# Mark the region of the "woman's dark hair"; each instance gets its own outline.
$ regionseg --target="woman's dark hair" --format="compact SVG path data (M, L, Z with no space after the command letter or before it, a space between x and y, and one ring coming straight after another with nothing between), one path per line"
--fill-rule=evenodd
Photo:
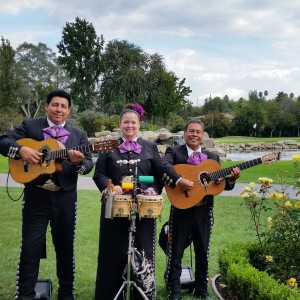
M46 103L49 104L50 104L51 101L53 97L59 97L64 98L68 100L69 107L71 107L71 98L70 94L65 91L60 89L55 89L57 90L52 91L47 97Z

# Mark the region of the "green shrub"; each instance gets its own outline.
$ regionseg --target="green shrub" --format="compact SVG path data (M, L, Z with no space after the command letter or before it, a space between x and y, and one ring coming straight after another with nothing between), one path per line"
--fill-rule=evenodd
M300 293L295 289L291 289L286 285L279 283L264 271L260 271L252 265L251 257L256 257L259 250L259 246L257 242L253 243L240 243L232 244L220 250L219 255L219 266L222 280L226 283L228 292L231 296L238 297L238 299L245 300L253 299L258 300L277 300L288 299L293 300L300 299Z

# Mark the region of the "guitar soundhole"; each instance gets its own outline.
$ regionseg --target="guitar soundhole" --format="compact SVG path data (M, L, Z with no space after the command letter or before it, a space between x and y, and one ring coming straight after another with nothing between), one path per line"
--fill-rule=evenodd
M39 152L43 154L41 157L40 163L38 164L40 164L43 169L44 167L44 169L48 167L50 163L50 160L46 160L46 157L50 150L47 146L44 146L40 148Z
M198 181L201 187L206 188L208 188L208 186L211 180L210 175L208 172L204 171L203 171L198 174Z

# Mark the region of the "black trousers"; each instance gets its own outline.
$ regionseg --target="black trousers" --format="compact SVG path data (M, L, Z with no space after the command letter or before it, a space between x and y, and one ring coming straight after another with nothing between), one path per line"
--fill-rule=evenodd
M184 252L191 238L194 244L195 260L195 290L198 292L206 292L207 290L208 278L207 280L208 272L209 242L213 223L213 212L212 205L204 205L200 206L196 206L188 209L178 209L172 206L170 214L170 241L168 251L168 260L166 274L166 283L170 293L176 294L180 294L181 288L180 289L181 263Z
M38 278L40 259L43 253L46 239L47 226L50 222L52 238L56 254L56 268L59 281L58 300L65 300L73 299L74 277L75 262L74 255L74 247L75 227L77 203L77 195L76 190L66 192L62 189L55 192L36 187L25 187L22 211L22 229L20 258L17 273L16 300L30 300L35 298L35 286Z
M112 219L108 219L104 217L105 213L105 205L102 205L100 221L100 229L99 248L95 295L95 300L113 300L120 289L124 281L123 272L127 264L128 257L129 237L129 230L131 222L126 218L122 218L116 217ZM133 245L140 253L143 249L147 258L152 262L154 271L155 269L155 262L156 228L156 223L155 219L149 218L139 219L137 214L135 230L133 234L134 241ZM142 299L139 293L135 291L134 295L134 299ZM124 295L122 292L118 298L119 299L124 299ZM151 298L155 299L155 292ZM124 292L127 286L125 286Z

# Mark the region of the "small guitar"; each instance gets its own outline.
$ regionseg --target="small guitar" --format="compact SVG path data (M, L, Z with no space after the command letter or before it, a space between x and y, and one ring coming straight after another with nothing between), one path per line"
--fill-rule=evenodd
M51 174L56 171L60 171L61 167L60 162L68 156L68 150L77 150L83 152L87 152L91 151L95 152L100 151L109 151L118 148L118 140L103 140L96 144L91 144L61 149L60 143L56 139L51 139L40 141L36 141L32 139L28 138L18 139L17 143L20 145L29 147L43 154L41 157L40 162L36 164L27 164L24 160L20 159L16 160L9 157L9 167L10 173L12 177L16 182L23 183L27 183L35 179L40 175L45 174Z
M168 197L173 206L180 209L186 209L194 206L200 202L206 195L216 195L220 193L224 190L226 183L226 178L229 177L233 168L237 167L242 170L264 163L267 164L280 160L281 152L272 152L274 153L269 153L259 158L229 167L222 169L220 165L217 161L210 159L204 161L198 165L183 164L173 165L176 172L194 183L194 187L187 192L182 191L178 185L172 188L166 183L165 187Z

